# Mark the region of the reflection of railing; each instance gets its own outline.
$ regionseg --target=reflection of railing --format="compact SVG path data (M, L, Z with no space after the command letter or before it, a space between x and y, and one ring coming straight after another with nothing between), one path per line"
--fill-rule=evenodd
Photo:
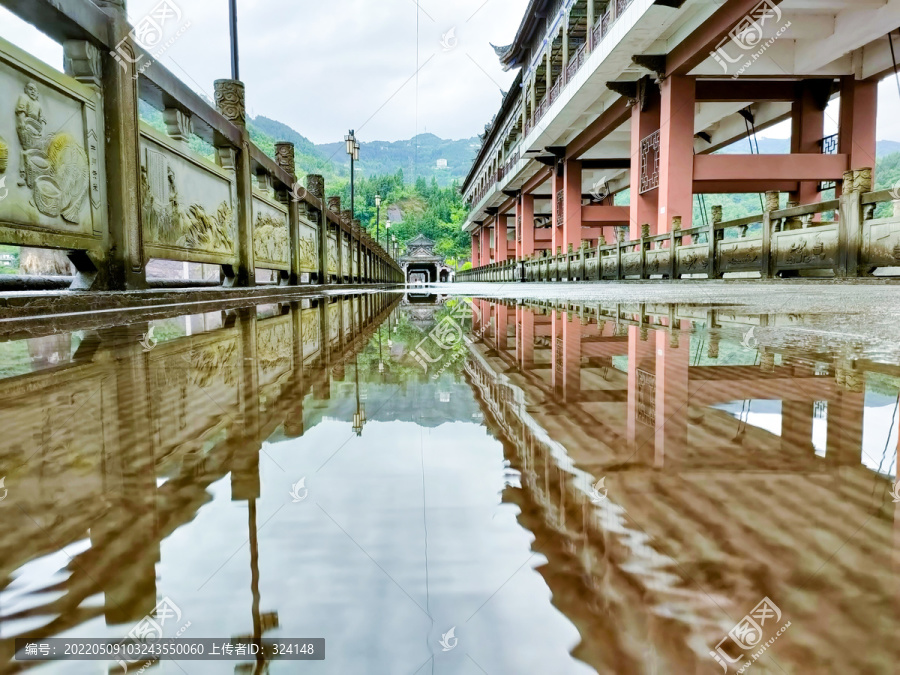
M586 241L576 250L552 255L545 251L541 256L502 262L462 272L456 278L461 281L556 281L702 277L720 278L729 273L756 272L763 278L795 275L804 270L830 272L837 277L866 276L876 270L900 266L900 202L888 191L870 192L871 172L864 169L845 174L842 198L808 205L777 209L777 192L767 195L771 209L765 213L729 221L722 221L719 209L708 225L683 229L676 220L671 231L657 236L645 231L641 237L608 243L601 237L593 247ZM841 221L825 220L829 213L841 213Z

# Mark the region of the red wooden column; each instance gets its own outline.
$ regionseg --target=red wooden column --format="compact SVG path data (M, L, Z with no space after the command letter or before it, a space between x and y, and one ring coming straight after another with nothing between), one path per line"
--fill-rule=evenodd
M517 200L517 222L520 222L520 231L521 239L517 243L517 254L519 258L524 258L532 256L535 250L534 245L534 195L522 193Z
M874 169L876 165L876 118L878 98L877 80L857 80L851 75L842 77L840 85L840 128L838 153L849 155L849 168L853 170L870 167Z
M653 82L647 82L644 86L644 94L632 108L631 127L630 231L630 239L640 238L642 224L649 223L652 227L657 221L659 190L655 188L641 194L642 141L660 129L660 100L658 87ZM648 176L655 173L656 155L652 150L646 158Z
M581 396L582 323L579 316L570 312L565 312L562 324L562 362L563 366L562 375L562 382L563 400L567 402L577 402Z
M495 245L494 243L495 254L494 258L496 262L506 262L508 253L507 246L507 227L508 229L507 216L501 213L496 216L494 232Z
M823 87L828 86L830 91L830 82L809 80L801 82L801 95L792 105L792 127L791 154L821 154L820 142L824 136L824 110L827 103L827 94ZM796 201L801 205L814 203L820 201L820 194L817 189L817 181L801 181L798 192L790 194L789 199Z
M670 232L672 216L681 216L684 228L691 228L693 200L693 151L696 86L694 77L675 75L665 79L661 86L658 225L655 233L651 222L651 233L660 234Z
M676 332L671 335L665 330L655 330L656 356L655 383L655 445L654 466L660 468L668 461L683 459L687 448L688 432L688 396L690 353L690 343L688 338L683 346L677 342L680 336Z
M480 266L488 265L490 262L490 231L487 220L482 224L481 235L480 258Z
M477 230L474 230L471 235L471 262L474 267L478 266L478 236Z
M580 161L567 159L564 164L564 171L563 224L562 245L564 253L570 244L576 249L580 247L582 238L582 166Z
M562 227L561 227L564 214L564 170L558 162L551 179L551 211L552 217L551 240L551 254L556 255L558 247L564 247Z

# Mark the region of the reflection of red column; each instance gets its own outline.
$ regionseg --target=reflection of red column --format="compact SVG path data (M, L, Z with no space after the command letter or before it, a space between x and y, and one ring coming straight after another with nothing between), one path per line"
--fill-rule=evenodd
M672 216L681 216L684 228L691 228L693 197L693 152L695 105L695 79L687 76L669 76L661 84L661 103L660 128L658 230L653 231L655 220L651 220L651 233L658 234L669 232Z
M656 353L655 384L655 449L654 466L661 468L667 460L671 463L683 458L687 446L688 424L689 345L674 347L670 345L670 336L665 330L655 331Z
M874 169L876 164L876 117L878 98L877 80L857 81L853 75L841 77L840 104L840 128L838 153L849 155L849 169L857 169L869 167Z
M564 400L574 402L580 400L581 390L581 367L582 347L581 338L582 328L580 317L567 311L562 320L562 345L563 353L562 357L563 367L562 373L563 381L563 392Z
M520 350L517 355L520 366L523 371L528 371L533 367L534 361L534 329L535 317L534 312L523 306L516 308L519 315L518 327L518 342L520 346Z
M495 261L504 263L507 259L507 216L504 214L499 214L496 219L495 230Z
M497 303L496 309L495 345L498 352L502 352L507 351L507 338L508 330L509 308L505 304Z
M636 450L652 439L654 431L653 419L655 408L655 398L651 396L654 373L654 343L649 340L642 340L640 327L629 325L628 362L627 439L630 450Z
M551 329L550 333L551 341L551 388L556 393L560 393L562 389L563 378L562 371L562 363L563 359L562 350L562 313L554 309L551 312Z
M552 219L551 238L552 254L557 254L557 248L564 246L562 229L561 228L561 218L563 214L561 198L563 198L564 192L564 178L563 171L558 165L554 171L551 180L551 209Z
M562 241L563 251L566 251L570 244L576 249L581 246L582 234L582 167L580 161L572 160L566 160L564 166L564 195L563 218L563 232Z
M642 223L657 223L659 191L655 189L641 194L641 141L660 129L660 109L659 88L650 81L646 86L645 106L638 104L633 107L631 123L630 239L640 238ZM651 152L647 157L648 166L647 171L649 175L654 172L655 155Z
M864 390L852 391L838 389L835 398L828 402L827 415L827 426L826 459L830 464L842 466L858 466L862 461L862 453L864 402L865 395Z
M812 401L782 400L782 423L781 444L783 452L808 455L814 454L812 438L814 411L814 405Z
M823 88L831 86L831 81L802 81L801 86L801 95L792 105L792 126L791 153L821 154L820 142L824 135L824 105L827 101L827 92ZM816 181L802 181L798 192L790 194L790 199L797 201L801 204L811 204L821 200Z

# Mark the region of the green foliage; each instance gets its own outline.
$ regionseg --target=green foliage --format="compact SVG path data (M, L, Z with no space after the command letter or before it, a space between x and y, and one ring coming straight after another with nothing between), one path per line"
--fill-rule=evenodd
M457 260L470 257L470 235L460 229L467 216L468 208L464 203L457 184L453 183L448 187L440 187L435 178L428 182L423 178L417 179L413 185L405 184L403 170L398 170L393 174L355 178L354 206L356 215L372 237L376 237L376 217L375 194L382 196L380 215L379 240L384 245L386 232L385 227L390 214L396 218L398 210L403 219L399 223L392 220L389 234L403 244L420 233L436 242L435 250L438 255ZM327 186L328 196L340 195L343 208L350 208L350 187L348 182L337 185Z

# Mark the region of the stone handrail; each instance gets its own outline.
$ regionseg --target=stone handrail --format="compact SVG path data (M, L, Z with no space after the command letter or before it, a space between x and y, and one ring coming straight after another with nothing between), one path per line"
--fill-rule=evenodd
M763 213L729 221L721 221L721 207L713 207L713 219L706 225L683 229L676 220L670 232L651 236L647 227L642 237L608 243L601 237L596 246L583 246L576 251L514 261L500 262L489 268L474 268L457 274L457 281L541 281L608 280L693 277L722 278L725 274L755 272L763 279L779 276L796 276L805 271L819 276L831 274L837 278L867 276L880 267L882 275L895 274L900 264L900 202L891 191L869 192L871 172L865 168L845 175L842 196L838 199L778 209L777 193L767 193L769 210ZM876 205L893 201L893 212L886 217L875 218ZM828 212L840 214L838 221L814 220L815 216ZM748 227L762 223L761 234L750 234ZM740 230L737 237L725 238L726 230Z
M217 80L215 108L155 60L138 41L122 7L113 2L103 9L88 0L0 0L2 5L64 45L65 75L0 40L0 83L13 95L6 112L0 110L0 179L8 170L10 192L0 202L0 243L64 250L76 268L75 289L130 289L147 287L145 265L154 258L222 265L224 285L255 285L257 267L277 271L281 284L348 282L370 283L402 281L401 267L351 218L342 217L339 205L326 204L324 180L310 175L302 186L295 177L294 149L291 143L277 143L275 160L251 142L247 131L243 82ZM139 120L138 98L163 113L166 131L162 133ZM214 162L192 151L187 143L195 135L216 149Z

